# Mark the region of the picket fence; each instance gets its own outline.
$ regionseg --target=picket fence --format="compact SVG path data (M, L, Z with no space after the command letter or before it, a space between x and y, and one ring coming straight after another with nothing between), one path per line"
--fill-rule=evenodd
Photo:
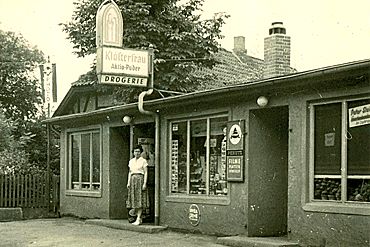
M39 208L52 209L59 208L59 176L51 175L49 182L47 173L41 173L43 174L13 175L0 175L0 208L13 208L17 207L26 208Z

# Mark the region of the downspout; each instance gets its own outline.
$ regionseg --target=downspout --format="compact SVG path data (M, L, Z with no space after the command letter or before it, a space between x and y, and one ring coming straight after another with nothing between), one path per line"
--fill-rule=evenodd
M160 199L159 195L160 189L159 183L160 175L159 177L160 172L159 161L159 150L160 125L159 114L154 112L145 110L143 106L144 102L144 97L152 94L154 90L153 88L154 86L154 51L151 45L149 49L150 53L150 72L151 76L149 88L148 90L140 93L138 100L138 108L140 113L147 115L153 116L155 119L155 193L154 198L155 196L154 203L154 224L159 226L159 199Z

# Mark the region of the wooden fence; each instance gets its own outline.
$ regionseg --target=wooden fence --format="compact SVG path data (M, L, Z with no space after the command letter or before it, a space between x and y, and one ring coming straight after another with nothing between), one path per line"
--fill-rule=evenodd
M47 172L42 174L32 175L0 175L0 207L7 208L21 207L22 208L42 208L55 210L59 208L59 176L51 176L49 182Z

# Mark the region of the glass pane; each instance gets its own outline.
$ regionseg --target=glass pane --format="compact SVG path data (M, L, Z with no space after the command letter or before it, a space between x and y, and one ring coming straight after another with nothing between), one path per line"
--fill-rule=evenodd
M187 191L187 131L187 122L181 122L179 123L173 123L172 125L171 158L171 191L174 193L186 193Z
M80 145L80 141L79 136L73 135L71 135L71 146L72 144L71 151L72 151L71 155L71 159L72 163L71 166L71 170L72 174L71 175L72 183L78 183L79 181L79 161ZM70 187L74 189L79 188L78 184L76 185Z
M214 118L210 120L210 158L209 173L210 171L209 180L210 178L209 184L210 186L209 191L210 195L227 195L226 167L226 131L227 117L222 117L218 118Z
M329 104L325 105L315 106L315 120L314 139L315 143L314 148L315 152L314 157L314 161L315 175L340 175L341 173L341 103L336 103L334 104Z
M100 134L98 133L93 133L92 136L92 149L93 161L92 159L93 165L93 183L100 183ZM99 187L98 185L94 184L94 189L98 189Z
M207 170L206 163L207 165L206 156L206 146L207 124L207 120L197 120L195 121L191 121L190 124L191 135L190 138L190 194L206 194L206 186Z
M314 182L315 186L314 195L314 199L329 200L341 200L341 180L340 178L336 179L332 178L316 178Z
M365 100L350 102L348 104L348 117L347 142L348 154L347 158L348 174L351 175L370 175L370 110L370 99Z
M82 182L90 182L90 134L82 134L81 137L81 154L82 158L81 162L82 174ZM83 188L89 188L89 185L84 183Z
M370 202L370 179L348 179L347 188L348 188L347 192L349 201L355 201Z

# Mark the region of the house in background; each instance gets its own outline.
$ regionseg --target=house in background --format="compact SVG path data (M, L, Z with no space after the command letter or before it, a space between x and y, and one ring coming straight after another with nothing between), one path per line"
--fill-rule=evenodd
M202 72L213 75L214 82L199 88L204 90L243 83L247 83L252 81L289 74L297 72L294 68L290 67L291 41L290 37L286 34L286 30L282 22L274 22L268 31L268 35L264 40L264 59L256 58L248 55L247 50L245 47L245 36L240 36L234 37L234 47L232 51L229 51L221 48L219 52L215 54L216 61L219 62L211 69L203 69Z

